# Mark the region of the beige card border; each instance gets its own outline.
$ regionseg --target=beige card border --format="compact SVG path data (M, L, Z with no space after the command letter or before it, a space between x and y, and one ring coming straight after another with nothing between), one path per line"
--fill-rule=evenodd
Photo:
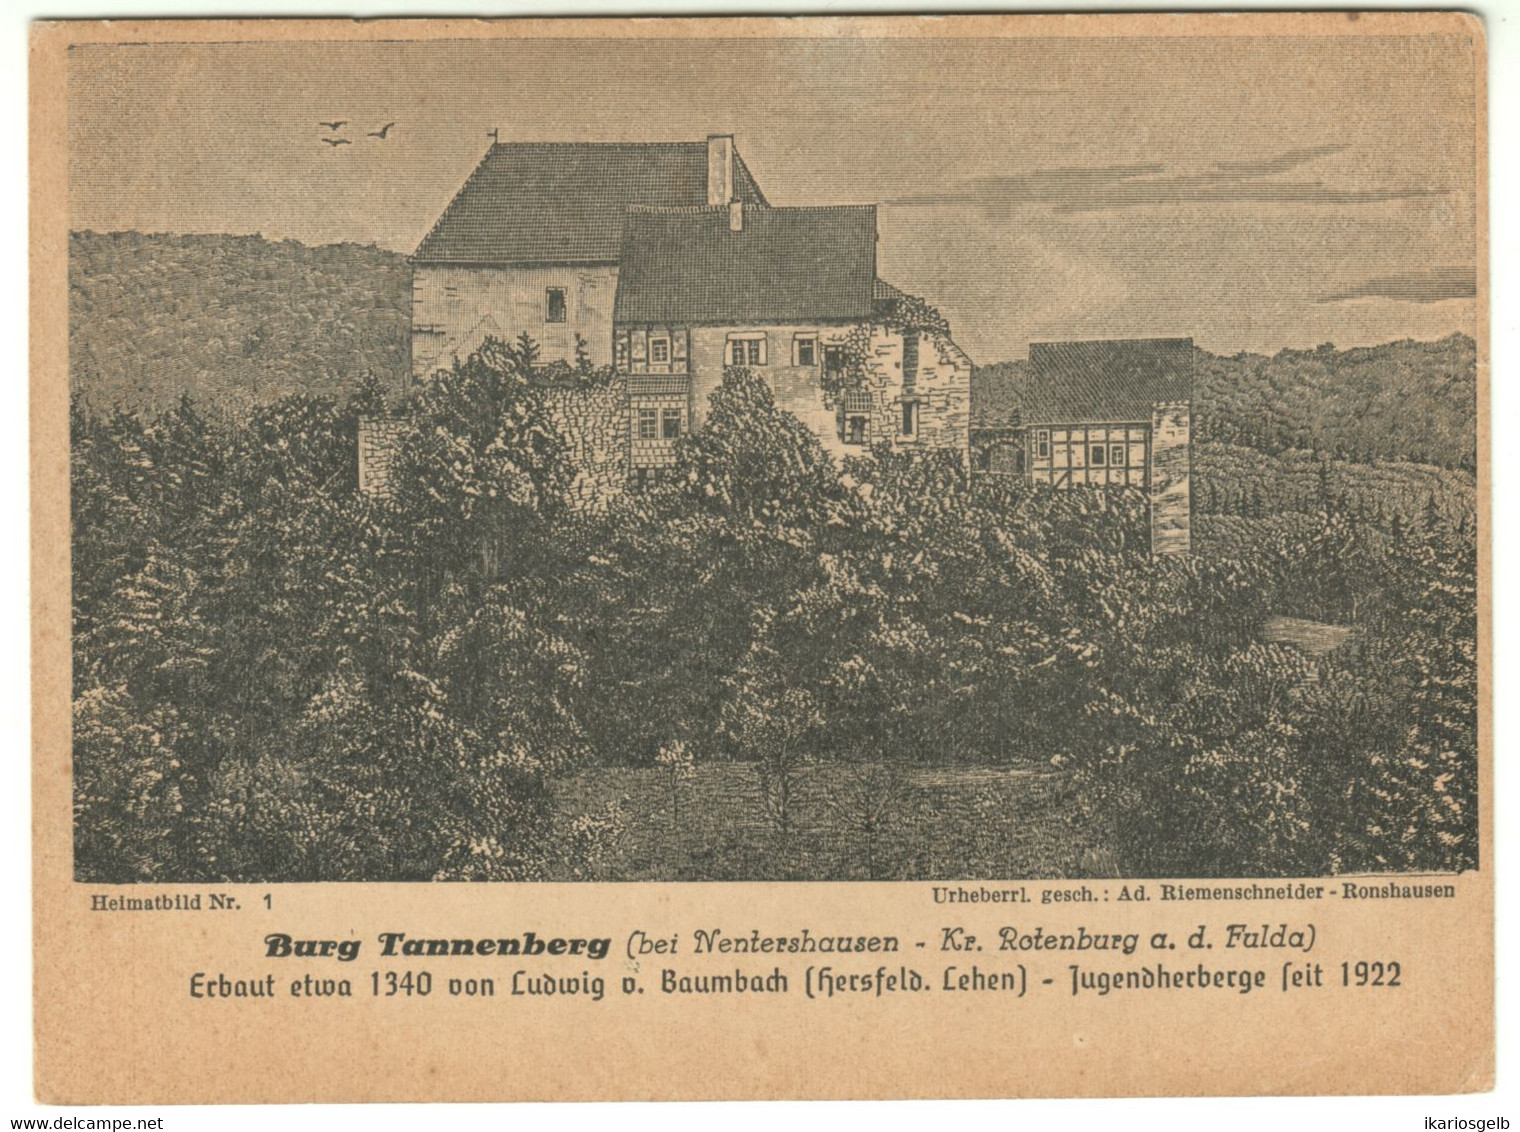
M31 41L31 389L35 1088L44 1103L1064 1096L1471 1092L1493 1087L1493 855L1486 70L1482 22L1461 12L1150 15L450 20L236 20L37 23ZM85 887L71 881L69 554L67 412L67 122L65 56L69 43L568 37L810 37L1259 36L1465 34L1475 40L1479 223L1480 806L1482 871L1459 878L1456 900L1316 908L1323 930L1350 940L1345 950L1397 950L1425 980L1398 1001L1357 999L1355 1010L1298 999L1106 1002L1103 1009L1006 1006L997 1000L820 1004L801 1001L514 1004L485 1010L468 1003L407 1004L380 1016L359 1000L318 1012L192 1009L182 990L187 971L257 969L256 943L266 929L329 932L346 923L365 935L396 926L485 935L505 923L613 935L639 925L671 931L707 924L787 930L823 920L843 928L900 932L906 940L954 920L929 900L930 884L273 885L281 911L129 922L86 912ZM1220 918L1205 906L1150 910L1134 923L1159 929ZM263 887L231 886L252 906ZM1246 909L1275 920L1293 908ZM201 891L203 886L152 886L154 892Z

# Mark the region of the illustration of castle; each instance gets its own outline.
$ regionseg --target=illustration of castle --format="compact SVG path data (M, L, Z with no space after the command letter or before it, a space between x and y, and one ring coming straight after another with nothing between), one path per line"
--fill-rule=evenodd
M546 390L546 396L576 458L575 500L588 508L674 464L678 438L704 423L709 398L729 366L746 366L765 380L779 405L800 418L836 458L884 444L899 450L952 449L970 466L974 432L978 433L976 471L1010 473L1050 486L1126 485L1141 488L1151 498L1154 552L1186 553L1190 545L1189 466L1192 342L1184 339L1033 344L1030 384L1014 417L974 430L971 421L973 366L934 309L878 278L876 206L773 207L729 135L691 143L494 143L413 255L412 381L421 382L477 349L487 337L532 336L543 363L584 361L616 370L612 390ZM360 428L361 485L386 492L395 422L373 421Z
M837 456L885 442L902 448L968 450L971 363L942 325L915 323L912 300L876 276L877 218L875 205L772 208L730 136L711 136L703 143L494 143L413 256L412 377L417 382L475 350L487 336L532 335L545 362L587 357L593 365L614 364L627 389L628 471L635 476L668 464L675 439L703 422L707 400L728 365L745 365L765 379L780 406L799 416Z

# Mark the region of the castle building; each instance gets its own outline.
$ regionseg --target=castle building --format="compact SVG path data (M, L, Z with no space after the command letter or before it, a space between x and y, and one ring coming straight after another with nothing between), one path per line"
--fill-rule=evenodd
M412 378L418 382L476 350L486 338L533 337L541 360L613 365L624 393L626 476L635 483L673 463L676 440L705 420L708 398L730 366L745 366L768 383L779 406L796 414L836 456L863 453L883 442L898 448L968 451L971 362L950 338L942 320L913 317L924 307L876 277L877 217L875 206L772 208L730 136L714 135L701 144L495 143L413 255Z
M494 143L413 254L412 379L421 380L473 352L487 336L512 338L526 331L539 345L543 361L575 361L579 342L594 366L611 363L612 321L625 214L630 207L726 206L732 199L763 208L767 201L729 136L713 135L704 143Z
M704 422L709 397L729 366L745 366L765 380L780 407L794 413L836 457L858 454L882 443L901 449L951 448L964 458L968 444L971 362L944 332L903 324L901 294L876 276L876 207L752 208L737 200L722 208L633 208L626 217L613 322L613 363L628 379L632 427L631 465L636 477L671 461L674 438Z

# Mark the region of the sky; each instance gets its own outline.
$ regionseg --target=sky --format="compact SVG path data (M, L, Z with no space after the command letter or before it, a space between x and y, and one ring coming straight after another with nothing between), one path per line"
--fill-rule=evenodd
M249 233L316 244L353 241L410 253L482 156L494 128L503 140L693 141L728 132L773 205L878 203L878 274L942 309L958 342L979 364L1024 357L1030 340L1187 335L1216 353L1357 345L1474 331L1477 240L1472 45L1463 37L1316 37L1312 38L456 40L426 42L76 46L69 67L70 214L74 229ZM354 145L329 147L322 137L351 137ZM395 121L384 141L364 135ZM348 119L336 135L318 122Z

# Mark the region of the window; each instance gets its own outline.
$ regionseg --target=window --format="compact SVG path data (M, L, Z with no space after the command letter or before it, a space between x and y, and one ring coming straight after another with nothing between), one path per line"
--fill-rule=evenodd
M637 427L637 437L642 440L651 440L657 437L657 411L652 408L642 408L638 410Z
M1106 465L1106 458L1107 450L1105 444L1095 444L1090 446L1090 464L1094 467L1102 467Z
M566 321L567 308L566 303L566 291L561 288L547 288L546 293L546 322L553 323L561 323Z
M904 335L902 365L904 387L910 390L915 386L918 367L919 345L917 332L905 331Z
M728 357L725 363L732 366L760 366L766 364L766 343L763 336L754 338L731 339L728 344Z
M797 337L794 343L794 365L811 367L817 365L817 342L815 337Z
M853 415L846 418L846 430L843 438L845 443L855 445L861 445L865 444L868 417L861 415Z
M1051 438L1049 429L1041 429L1036 431L1035 438L1035 457L1049 459L1051 452Z
M902 436L907 437L912 437L916 435L918 402L906 401L902 405Z
M847 367L847 356L846 349L842 346L824 346L823 351L824 367L825 371L831 374L843 374Z
M1110 447L1110 466L1122 467L1126 464L1125 453L1125 446L1122 444L1112 444Z
M677 439L681 435L682 415L680 408L666 408L662 410L661 425L661 439L670 440Z
M651 338L649 342L649 359L651 363L668 363L670 359L670 341L666 338Z

